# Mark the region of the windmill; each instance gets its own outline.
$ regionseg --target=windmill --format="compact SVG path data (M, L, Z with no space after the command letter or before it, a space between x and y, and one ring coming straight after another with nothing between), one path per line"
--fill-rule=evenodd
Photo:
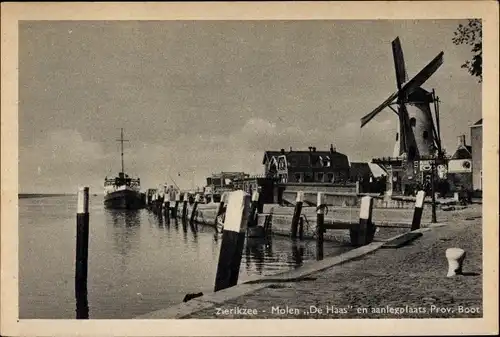
M408 79L400 40L398 36L392 43L392 48L395 70L397 90L371 112L361 119L361 128L369 122L383 110L388 107L394 111L398 117L398 131L396 135L393 157L379 163L392 167L397 162L404 166L413 168L417 165L419 160L431 158L437 150L438 154L442 153L439 124L439 99L435 96L435 91L429 92L421 87L437 70L442 65L444 52L442 51L412 78ZM434 118L431 108L432 103L435 117ZM411 174L406 174L412 179Z

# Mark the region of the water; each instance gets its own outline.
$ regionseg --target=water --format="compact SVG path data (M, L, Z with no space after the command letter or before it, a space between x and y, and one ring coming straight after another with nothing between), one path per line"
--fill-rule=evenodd
M175 224L172 220L169 226L148 210L132 211L112 211L104 209L101 197L91 197L90 218L88 298L91 319L125 319L180 303L187 293L208 292L213 290L221 239L211 227L201 225L194 227ZM75 318L74 271L76 224L76 196L19 199L19 277L19 302L20 318L69 319ZM247 239L241 264L239 282L258 275L267 275L296 268L315 259L315 241L293 243L287 237L274 237L267 239ZM336 255L351 248L325 241L325 256Z

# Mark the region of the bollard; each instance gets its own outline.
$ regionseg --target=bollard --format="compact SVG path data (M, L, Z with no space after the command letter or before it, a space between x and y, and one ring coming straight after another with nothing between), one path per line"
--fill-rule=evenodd
M250 203L250 196L242 190L230 192L229 195L220 251L216 275L214 291L217 291L231 287L237 284L244 243Z
M365 245L371 242L374 231L374 227L372 221L373 199L369 196L364 196L361 200L360 214L359 223L359 227L351 229L350 232L351 244L355 246L360 246Z
M303 203L304 193L300 190L297 194L296 199L296 203L292 219L291 228L291 235L292 239L295 239L297 235L297 231L299 222L299 220L301 217L301 212Z
M89 312L87 292L88 262L89 221L89 187L81 187L78 192L77 207L77 224L76 247L75 274L75 288L76 310L76 319L89 319Z
M254 191L252 195L251 207L250 208L250 214L249 212L247 227L249 228L256 227L257 225L257 212L259 200L259 196L260 196L258 191Z
M180 201L180 192L176 192L175 198L175 202L174 207L172 210L172 217L175 219L177 219L178 215L178 208Z
M183 221L187 220L187 214L188 196L188 192L184 193L183 201L182 214L182 219Z
M417 193L415 206L412 223L411 228L411 232L420 228L424 202L425 196L425 191L422 190Z
M192 209L190 219L190 224L193 224L195 220L197 208L198 204L200 200L200 195L196 193L194 203Z
M317 238L316 260L323 260L323 254L324 232L324 218L325 206L324 195L322 192L318 192L317 197L317 219L316 232Z
M450 248L446 250L446 257L448 261L448 272L447 277L451 277L462 274L462 267L464 259L465 259L466 253L463 249L457 248Z

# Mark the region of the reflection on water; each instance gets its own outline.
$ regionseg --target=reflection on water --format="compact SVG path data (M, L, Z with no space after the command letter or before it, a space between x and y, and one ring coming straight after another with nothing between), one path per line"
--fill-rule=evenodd
M94 197L91 199L90 216L88 301L90 309L90 318L129 318L181 302L186 293L209 292L213 289L222 235L216 233L215 228L154 214L146 210L107 210L102 205L102 200ZM21 199L19 219L20 285L20 318L74 318L74 287L75 223L76 197L62 197L58 198ZM256 275L269 275L296 268L315 259L315 241L293 241L286 237L248 238L245 243L241 264L239 281L242 282ZM325 255L335 255L349 249L325 241Z

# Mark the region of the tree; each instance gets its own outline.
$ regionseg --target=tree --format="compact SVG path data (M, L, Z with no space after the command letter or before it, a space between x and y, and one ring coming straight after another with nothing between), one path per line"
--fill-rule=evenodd
M482 80L482 23L480 19L469 19L467 25L460 24L457 29L454 33L454 37L452 40L455 45L460 45L464 44L472 46L472 50L471 51L473 55L471 60L467 60L461 67L466 68L471 75L478 77L478 81L481 82Z

